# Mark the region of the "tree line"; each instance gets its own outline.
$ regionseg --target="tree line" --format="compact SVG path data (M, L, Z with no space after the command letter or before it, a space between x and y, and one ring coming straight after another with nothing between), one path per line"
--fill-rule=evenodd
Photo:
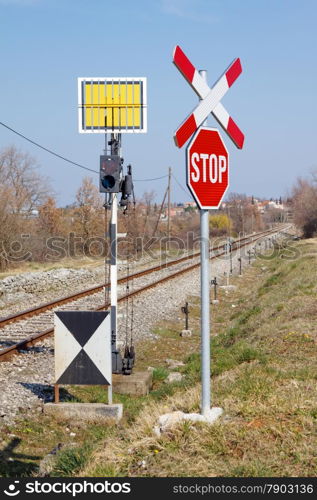
M55 260L68 256L75 257L80 256L101 257L107 253L106 243L110 212L105 210L104 201L94 180L86 176L77 191L73 203L65 208L57 207L55 194L48 179L40 173L39 166L33 157L14 146L10 146L0 150L0 269L4 270L23 261L36 261ZM131 204L127 215L119 210L119 231L128 233L128 240L120 244L128 253L133 247L133 255L140 250L140 240L144 246L150 242L154 249L157 244L155 240L167 238L166 207L164 213L161 206L155 202L155 192L149 191L136 201L135 205ZM261 230L281 219L281 210L272 210L262 215L246 195L231 193L227 199L224 210L210 211L210 231L212 236L237 236ZM293 188L289 203L294 216L294 221L306 236L311 236L317 233L317 172L309 179L298 179ZM189 231L195 237L199 237L199 214L196 209L184 210L183 216L173 217L171 223L171 237L185 241Z

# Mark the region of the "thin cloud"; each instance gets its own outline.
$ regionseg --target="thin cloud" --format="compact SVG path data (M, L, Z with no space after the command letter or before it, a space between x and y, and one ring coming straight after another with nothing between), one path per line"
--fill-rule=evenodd
M213 24L218 21L218 18L208 13L208 9L210 8L210 2L209 4L201 0L161 0L161 7L163 12L169 15L172 15L181 18L190 20L194 22Z

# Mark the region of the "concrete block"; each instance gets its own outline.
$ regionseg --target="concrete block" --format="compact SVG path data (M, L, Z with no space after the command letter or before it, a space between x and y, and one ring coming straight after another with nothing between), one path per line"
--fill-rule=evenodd
M213 407L208 411L206 415L197 414L193 413L188 414L184 414L183 418L184 420L188 420L194 422L204 422L209 424L213 424L223 413L223 409L218 407Z
M61 402L59 403L46 403L44 406L44 412L45 414L67 418L83 420L107 420L112 419L117 422L122 419L123 409L123 404L115 404L109 405L101 403L71 403Z
M209 424L213 424L223 414L223 410L218 407L213 407L208 411L206 415L197 414L193 413L187 414L180 411L176 411L162 415L158 418L158 424L153 429L154 433L158 436L165 432L169 430L179 423L186 420L193 422L201 422Z
M188 329L187 331L187 329L183 329L181 333L180 334L181 337L191 337L192 335L192 331Z
M158 425L154 427L154 431L157 436L160 436L161 433L170 429L176 425L183 420L183 415L185 414L181 411L173 411L175 412L165 414L160 416L158 421Z
M135 372L130 375L112 374L112 380L113 392L121 394L126 394L140 396L147 395L152 387L153 381L153 375L151 371L147 371L143 372Z

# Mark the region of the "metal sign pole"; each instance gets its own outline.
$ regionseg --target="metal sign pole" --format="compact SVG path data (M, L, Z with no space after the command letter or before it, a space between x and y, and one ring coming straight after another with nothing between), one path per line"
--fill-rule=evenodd
M200 212L200 241L201 263L200 271L201 289L201 368L202 384L201 407L201 414L206 417L210 411L211 404L210 387L210 307L209 298L210 294L209 259L209 210L201 209ZM203 70L198 71L207 84L207 72ZM202 125L207 126L207 118Z
M200 275L201 283L201 355L202 387L201 414L206 417L210 409L211 404L210 391L210 320L209 297L209 243L209 210L200 210L200 233L201 271Z

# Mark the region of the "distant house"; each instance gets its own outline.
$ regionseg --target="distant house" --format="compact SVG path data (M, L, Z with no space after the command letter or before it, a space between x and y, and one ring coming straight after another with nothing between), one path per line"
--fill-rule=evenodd
M284 206L283 203L281 203L274 201L269 201L268 204L268 208L272 208L282 210L284 210Z
M258 211L262 214L266 213L264 212L268 209L268 205L269 203L266 199L265 201L261 201L256 204Z
M258 210L261 214L264 214L266 210L273 209L284 210L284 207L282 203L271 200L262 200L264 201L259 201L256 203L255 204Z
M170 217L173 217L182 215L184 212L184 207L180 207L176 206L177 207L171 207L170 210ZM168 213L168 209L166 206L165 211L165 215L167 218Z
M20 210L19 215L26 218L37 218L39 215L39 211L36 209L29 210L25 209L21 209L23 210Z
M184 205L185 208L191 206L189 207L193 207L195 208L197 206L195 201L187 201L189 202L185 202Z

